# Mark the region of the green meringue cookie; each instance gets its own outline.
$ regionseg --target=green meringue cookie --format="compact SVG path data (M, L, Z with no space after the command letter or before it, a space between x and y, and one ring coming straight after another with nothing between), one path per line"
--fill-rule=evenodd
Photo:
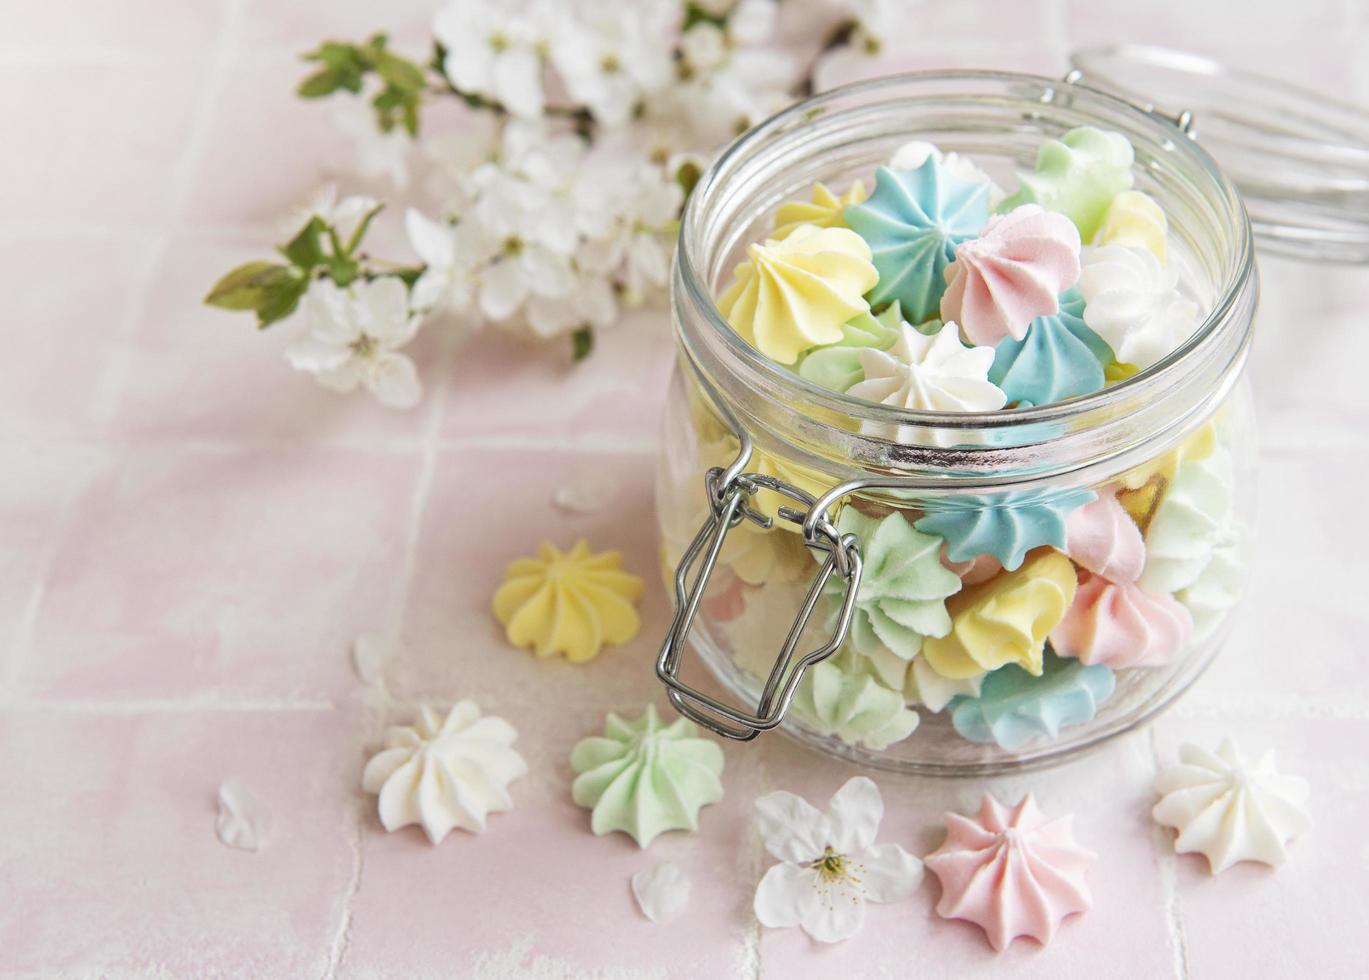
M1134 180L1131 168L1134 162L1134 149L1122 134L1090 127L1079 127L1064 134L1060 140L1050 140L1040 146L1035 171L1029 174L1019 174L1020 190L999 204L997 211L1005 213L1023 204L1036 203L1049 210L1063 213L1074 221L1085 244L1093 240L1113 199L1120 193L1131 188Z
M874 750L881 750L908 737L917 727L920 715L908 708L901 693L885 686L867 671L863 658L846 647L832 657L810 668L799 685L791 709L798 720L822 734L836 736L846 743Z
M579 775L571 788L575 804L592 809L591 828L596 836L623 830L645 849L657 835L672 830L697 830L699 809L722 798L723 791L720 779L724 766L723 752L716 742L698 737L698 727L683 717L665 726L654 705L649 704L641 718L629 722L612 713L607 716L604 735L580 740L571 754L571 766Z
M867 312L858 315L842 326L842 338L836 343L808 351L794 367L801 377L834 391L845 392L848 388L864 379L864 372L860 358L861 351L867 349L888 350L897 341L902 321L900 304L896 300L878 315Z
M855 533L862 543L863 569L850 630L850 644L857 652L880 662L887 662L889 653L906 665L919 653L925 636L946 636L952 625L944 601L961 589L961 579L941 563L942 537L917 530L899 511L882 518L870 517L848 505L837 520L840 534ZM837 613L844 583L834 578L827 587L833 620ZM890 671L880 670L881 677Z

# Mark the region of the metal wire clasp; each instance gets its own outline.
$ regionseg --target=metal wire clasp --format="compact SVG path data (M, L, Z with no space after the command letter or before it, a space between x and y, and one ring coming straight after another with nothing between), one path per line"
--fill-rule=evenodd
M678 711L713 732L731 739L749 740L780 725L806 669L836 653L848 634L862 572L860 543L854 534L840 535L824 512L813 516L816 499L803 490L763 473L742 473L736 463L732 467L710 469L705 479L711 512L681 559L674 578L675 613L657 659L657 674L667 686L667 697ZM778 517L802 527L806 546L826 555L767 679L755 711L749 712L726 704L684 683L679 677L681 658L687 637L728 533L745 519L766 530L773 530L773 520L749 507L750 497L764 488L804 506L802 511L784 505L777 510ZM792 662L796 647L832 575L836 574L846 582L832 636L823 645ZM690 583L690 573L697 565L698 570ZM738 459L743 466L748 452Z

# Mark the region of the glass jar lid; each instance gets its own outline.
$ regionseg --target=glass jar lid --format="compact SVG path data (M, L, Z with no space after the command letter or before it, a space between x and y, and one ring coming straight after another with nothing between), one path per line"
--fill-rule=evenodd
M1212 153L1242 193L1256 237L1264 250L1304 259L1369 264L1369 112L1259 74L1232 68L1209 58L1160 47L1123 45L1084 49L1072 53L1069 80L1100 89L1170 118Z

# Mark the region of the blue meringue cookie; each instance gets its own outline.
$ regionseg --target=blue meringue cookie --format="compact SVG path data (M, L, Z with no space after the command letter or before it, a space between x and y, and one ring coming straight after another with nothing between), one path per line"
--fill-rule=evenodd
M1039 490L939 497L922 501L924 515L913 524L920 531L945 537L950 561L967 561L983 554L993 554L1009 571L1020 567L1028 550L1045 545L1063 549L1065 545L1065 518L1075 509L1094 500L1097 495L1090 490L1046 488Z
M1005 750L1014 751L1038 739L1055 740L1063 728L1091 721L1099 707L1115 690L1115 678L1112 670L1102 664L1086 665L1076 660L1060 658L1047 652L1042 675L1036 678L1015 664L1002 667L985 676L978 697L956 696L948 707L953 726L962 737L978 743L996 743Z
M919 322L938 314L945 283L944 269L954 260L955 246L980 234L988 219L990 183L956 177L931 155L918 168L904 172L878 167L874 193L863 204L846 206L845 223L869 244L880 280L866 297L876 307L898 299L910 321Z
M1113 352L1106 342L1087 326L1083 320L1084 300L1076 289L1071 289L1060 296L1060 309L1057 314L1036 317L1021 341L1008 336L997 345L989 379L1006 393L1009 402L1025 406L1042 405L1101 390L1105 386L1104 367L1114 360Z

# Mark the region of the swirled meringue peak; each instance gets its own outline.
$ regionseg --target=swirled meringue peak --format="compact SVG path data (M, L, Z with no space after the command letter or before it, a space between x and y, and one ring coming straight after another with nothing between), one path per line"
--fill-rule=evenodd
M946 603L952 619L951 631L943 637L929 637L924 641L922 655L933 669L949 679L967 678L1014 663L1031 675L1041 675L1045 640L1072 604L1076 589L1076 575L1073 564L1062 554L1052 549L1041 549L1014 571L1007 571L979 585L964 588Z
M1131 188L1134 180L1131 168L1134 162L1134 149L1123 135L1090 127L1080 127L1065 133L1061 139L1046 142L1039 148L1035 172L1028 174L1019 174L1020 190L1000 204L1000 210L1009 210L1025 203L1036 203L1050 210L1064 213L1074 222L1083 240L1092 241L1112 201L1122 192Z
M1094 500L1096 496L1092 491L1083 489L1046 488L1037 490L930 498L923 502L925 514L914 523L919 530L946 538L948 559L954 562L967 561L986 554L994 555L1008 571L1018 568L1030 550L1045 545L1063 549L1066 544L1066 518L1076 509Z
M575 804L592 809L591 828L596 836L623 830L645 849L659 834L673 830L697 831L699 810L723 797L720 778L725 764L722 749L713 741L698 737L698 727L683 717L664 725L654 705L649 704L640 718L629 722L612 713L607 716L604 735L586 738L574 746L570 765L578 775L571 789Z
M843 325L841 338L833 344L813 349L802 355L796 365L796 371L802 377L831 390L844 392L865 378L861 357L862 350L867 349L886 351L896 343L900 336L903 323L900 304L895 302L877 315L867 312L858 315Z
M944 636L952 627L945 600L961 589L961 579L941 563L942 538L916 530L902 512L894 512L881 519L868 516L849 506L840 515L837 522L839 534L855 533L862 541L863 568L850 628L850 642L857 652L873 657L886 650L905 663L917 656L926 636ZM837 613L846 584L834 579L826 587L833 618Z
M945 269L954 258L955 246L978 235L988 220L988 183L956 176L940 161L931 155L915 170L899 172L883 167L877 168L875 191L865 203L846 208L846 224L869 244L879 281L867 296L875 308L898 299L907 315L920 322L936 315L945 286Z
M1138 526L1113 493L1101 492L1095 500L1072 511L1066 519L1066 541L1064 549L1071 559L1087 571L1111 580L1123 582L1134 581L1141 575L1145 562L1145 544Z
M1194 640L1202 640L1212 635L1220 625L1229 611L1238 603L1244 594L1248 573L1246 553L1246 540L1248 533L1243 527L1233 524L1214 549L1209 560L1195 581L1174 595L1189 611L1194 621Z
M1075 289L1062 294L1058 313L1038 317L1032 321L1023 340L1008 338L998 343L988 378L1003 390L1009 402L1022 407L1042 405L1101 390L1106 384L1105 366L1113 362L1113 354L1107 344L1086 325L1082 317L1084 303Z
M1180 747L1180 764L1160 771L1154 786L1161 798L1152 811L1155 821L1178 832L1174 844L1177 853L1201 853L1208 859L1210 871L1215 876L1241 860L1277 865L1286 861L1288 842L1310 829L1311 821L1305 807L1310 790L1306 780L1277 772L1273 750L1269 750L1257 761L1246 759L1233 739L1225 738L1215 753L1189 743Z
M1188 610L1171 595L1151 593L1134 582L1112 582L1102 577L1085 572L1081 578L1072 605L1050 636L1051 647L1061 656L1074 658L1086 664L1106 664L1114 669L1158 666L1171 662L1188 643L1193 630L1193 620Z
M527 764L512 746L518 734L504 719L484 715L472 701L460 701L445 714L429 706L420 706L414 725L389 727L385 737L385 748L370 759L363 772L363 786L367 793L377 794L380 821L388 832L413 824L421 826L432 844L438 844L455 827L475 834L484 830L489 813L511 809L514 804L506 788L509 782L528 773Z
M1078 288L1085 301L1083 319L1110 347L1118 360L1144 369L1163 359L1193 335L1201 321L1201 309L1198 303L1183 295L1177 287L1177 270L1165 268L1150 250L1126 244L1110 244L1084 250Z
M837 195L821 182L815 183L810 201L791 201L778 206L774 218L775 226L771 236L774 240L783 240L800 225L809 224L821 227L845 227L844 213L846 206L863 202L868 197L863 181L856 180L843 195Z
M1015 751L1039 740L1054 741L1065 727L1086 723L1093 719L1099 706L1115 691L1115 679L1112 669L1102 664L1088 665L1047 653L1044 657L1040 676L1035 676L1015 665L1005 666L988 674L983 680L977 697L956 697L948 707L955 730L968 740L981 743L995 743L1009 751Z
M919 715L907 707L902 692L890 689L869 673L856 655L848 650L810 668L799 685L792 708L796 717L821 734L834 735L846 743L880 751L910 736L919 723Z
M1064 215L1045 211L1039 205L1027 204L990 219L980 236L956 245L954 262L945 271L947 286L939 304L943 321L957 321L969 342L993 346L1006 337L1022 340L1034 318L1059 312L1059 294L1073 286L1079 277L1081 243L1077 227Z
M1168 225L1166 215L1153 198L1141 191L1129 190L1117 195L1108 208L1094 242L1098 245L1119 244L1141 247L1151 252L1163 266L1167 261L1167 247Z
M958 326L947 322L935 336L926 336L906 323L901 326L899 338L888 351L865 349L859 353L865 379L847 390L848 395L908 410L939 412L980 412L1001 409L1007 400L1003 392L987 379L994 356L992 347L966 347L960 342ZM954 430L927 429L923 427L865 420L860 428L863 433L907 444L956 445L966 440Z
M735 281L718 299L718 309L737 333L766 356L781 364L792 365L801 353L815 346L839 342L844 323L870 308L862 294L876 285L878 274L871 260L871 250L861 236L846 228L799 225L782 240L773 239L748 247L748 260L735 267Z
M925 867L939 879L943 892L935 910L941 917L967 920L981 927L994 950L1002 952L1017 936L1029 937L1044 945L1051 941L1064 918L1091 909L1092 899L1086 880L1087 869L1096 861L1097 855L1079 845L1074 836L1072 815L1052 819L1041 812L1030 793L1011 810L985 793L978 815L973 818L950 812L945 815L947 834L943 845L924 859Z

